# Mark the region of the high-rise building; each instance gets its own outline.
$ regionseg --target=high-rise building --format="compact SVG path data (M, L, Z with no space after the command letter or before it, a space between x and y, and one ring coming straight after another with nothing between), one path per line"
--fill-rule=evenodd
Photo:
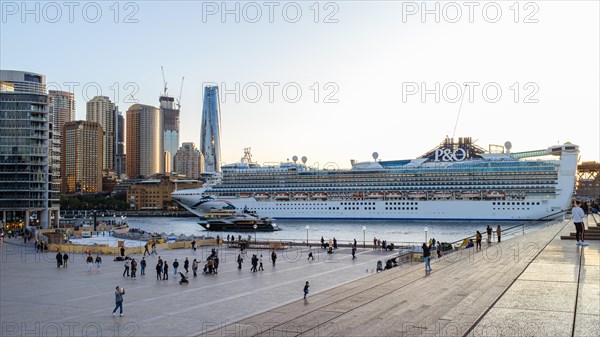
M174 170L176 173L185 175L189 179L198 179L203 172L204 168L204 163L202 155L199 150L195 147L194 143L188 142L182 144L181 148L177 152L174 157Z
M117 178L121 179L126 174L125 139L125 119L119 110L117 113L117 124L116 139L115 171Z
M160 105L160 109L164 119L164 136L165 166L164 172L172 172L172 165L171 165L173 158L179 147L179 122L180 110L175 108L174 98L164 95L159 97Z
M126 165L127 175L129 179L134 179L141 176L146 177L156 173L163 173L164 167L163 116L158 108L146 105L139 104L135 104L130 107L126 113Z
M218 86L206 86L204 89L204 93L202 117L200 146L200 150L204 158L204 172L219 172L221 156L220 151L220 136L221 132L220 123L220 110Z
M54 224L58 226L59 212L59 205L58 194L53 193L51 185L50 156L53 136L51 132L49 118L49 99L46 93L46 76L30 72L7 70L0 70L0 207L2 227L39 225L46 229L53 214Z
M51 163L50 170L52 177L51 188L54 193L60 193L62 181L60 167L61 169L61 138L63 125L67 122L74 121L76 112L75 107L75 97L73 93L55 90L49 90L49 119L51 124L52 142L50 160Z
M102 128L104 133L103 136L103 147L104 151L103 166L103 171L115 171L115 142L117 112L118 108L107 96L97 96L87 102L86 109L86 120L90 122L97 122Z
M59 136L62 134L62 126L67 122L74 121L76 112L75 107L75 98L73 93L63 91L51 90L49 92L50 106L51 118L52 116L51 122L53 125L54 130L56 130Z
M102 191L103 143L103 130L99 123L84 121L72 121L64 124L61 145L61 162L62 182L61 191L64 194L81 193L94 193Z

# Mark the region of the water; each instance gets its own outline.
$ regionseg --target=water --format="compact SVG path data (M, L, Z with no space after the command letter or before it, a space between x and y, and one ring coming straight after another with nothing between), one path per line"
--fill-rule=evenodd
M359 243L363 243L363 226L365 226L364 237L367 244L372 242L374 237L396 243L412 243L425 242L425 228L427 228L427 238L445 242L454 242L475 234L478 229L485 238L486 228L488 224L495 230L498 224L504 229L521 224L523 222L489 222L439 221L435 222L415 221L390 221L312 220L280 220L275 222L283 229L281 231L264 233L257 233L257 240L280 240L301 242L306 241L307 235L306 225L309 225L308 238L310 242L318 242L322 236L326 240L335 237L340 243L355 240ZM253 237L255 233L213 232L209 232L197 224L197 218L156 217L139 218L131 217L126 220L130 227L142 229L149 232L202 236L225 237L229 234L242 235L245 239L250 233ZM537 230L552 222L528 222L526 231ZM514 235L521 235L522 229L514 230ZM507 233L502 236L508 240L511 234ZM102 217L97 220L102 221Z

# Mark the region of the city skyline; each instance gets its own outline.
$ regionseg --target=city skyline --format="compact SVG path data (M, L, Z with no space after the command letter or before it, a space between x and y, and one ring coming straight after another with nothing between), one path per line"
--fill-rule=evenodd
M187 78L182 92L180 142L199 142L203 86L212 83L219 85L222 95L222 163L238 162L245 147L252 147L254 158L260 163L276 163L297 156L307 156L309 165L333 163L340 167L350 167L350 159L361 161L371 160L371 153L377 150L382 160L414 158L436 146L448 135L473 137L481 147L511 141L515 152L542 148L569 141L581 146L581 161L600 161L599 129L598 2L538 2L535 6L519 3L518 9L507 3L483 2L474 8L472 19L467 8L462 6L462 18L453 24L453 8L440 1L438 14L422 14L420 3L378 2L372 5L356 2L333 2L331 6L297 3L304 13L296 23L287 22L281 11L287 2L278 3L272 24L264 7L260 21L252 23L250 12L241 2L239 23L233 15L222 16L221 8L206 7L212 3L176 2L171 7L167 2L135 3L137 11L122 6L118 22L114 23L114 12L102 3L104 16L97 23L88 23L79 15L72 24L65 17L57 22L22 20L20 15L6 15L0 34L0 68L5 69L24 69L45 74L50 84L48 90L67 90L68 82L76 82L77 119L81 120L86 101L97 95L108 95L124 112L136 102L126 102L128 94L134 93L137 103L157 106L163 85L160 66L164 66L170 92L178 93L181 75ZM59 34L68 30L80 44L71 47L76 53L96 44L86 36L101 32L111 38L111 47L73 63L66 63L54 50L65 46L53 46L38 33ZM169 40L179 52L164 48L133 64L125 58L114 57L114 50ZM15 53L23 36L51 51L41 67L37 57ZM158 28L151 25L163 16L177 13L177 24ZM460 100L455 91L470 82L466 96L457 122ZM503 13L496 23L490 19L497 4ZM205 41L197 45L189 42L199 32ZM300 99L292 104L296 88L302 91ZM503 93L494 104L494 93L499 88ZM480 10L485 6L492 9L486 15ZM138 21L131 23L123 22L127 16ZM281 91L284 87L289 89L286 97Z

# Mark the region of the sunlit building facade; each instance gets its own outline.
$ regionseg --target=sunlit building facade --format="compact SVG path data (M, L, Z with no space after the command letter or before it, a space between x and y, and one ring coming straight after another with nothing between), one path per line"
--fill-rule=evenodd
M64 123L61 146L61 164L62 180L61 191L64 194L83 193L94 193L102 191L103 143L103 130L99 123L84 121L74 121Z
M153 174L159 173L163 173L164 165L163 117L159 109L155 107L141 104L135 104L130 107L126 113L126 168L128 178L133 179L141 177L147 177Z

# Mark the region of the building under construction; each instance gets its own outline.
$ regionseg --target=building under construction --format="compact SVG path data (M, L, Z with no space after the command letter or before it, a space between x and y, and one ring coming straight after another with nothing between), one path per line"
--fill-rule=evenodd
M599 199L600 197L600 163L596 162L584 162L577 166L577 171L576 194L579 197L586 197L590 198Z

